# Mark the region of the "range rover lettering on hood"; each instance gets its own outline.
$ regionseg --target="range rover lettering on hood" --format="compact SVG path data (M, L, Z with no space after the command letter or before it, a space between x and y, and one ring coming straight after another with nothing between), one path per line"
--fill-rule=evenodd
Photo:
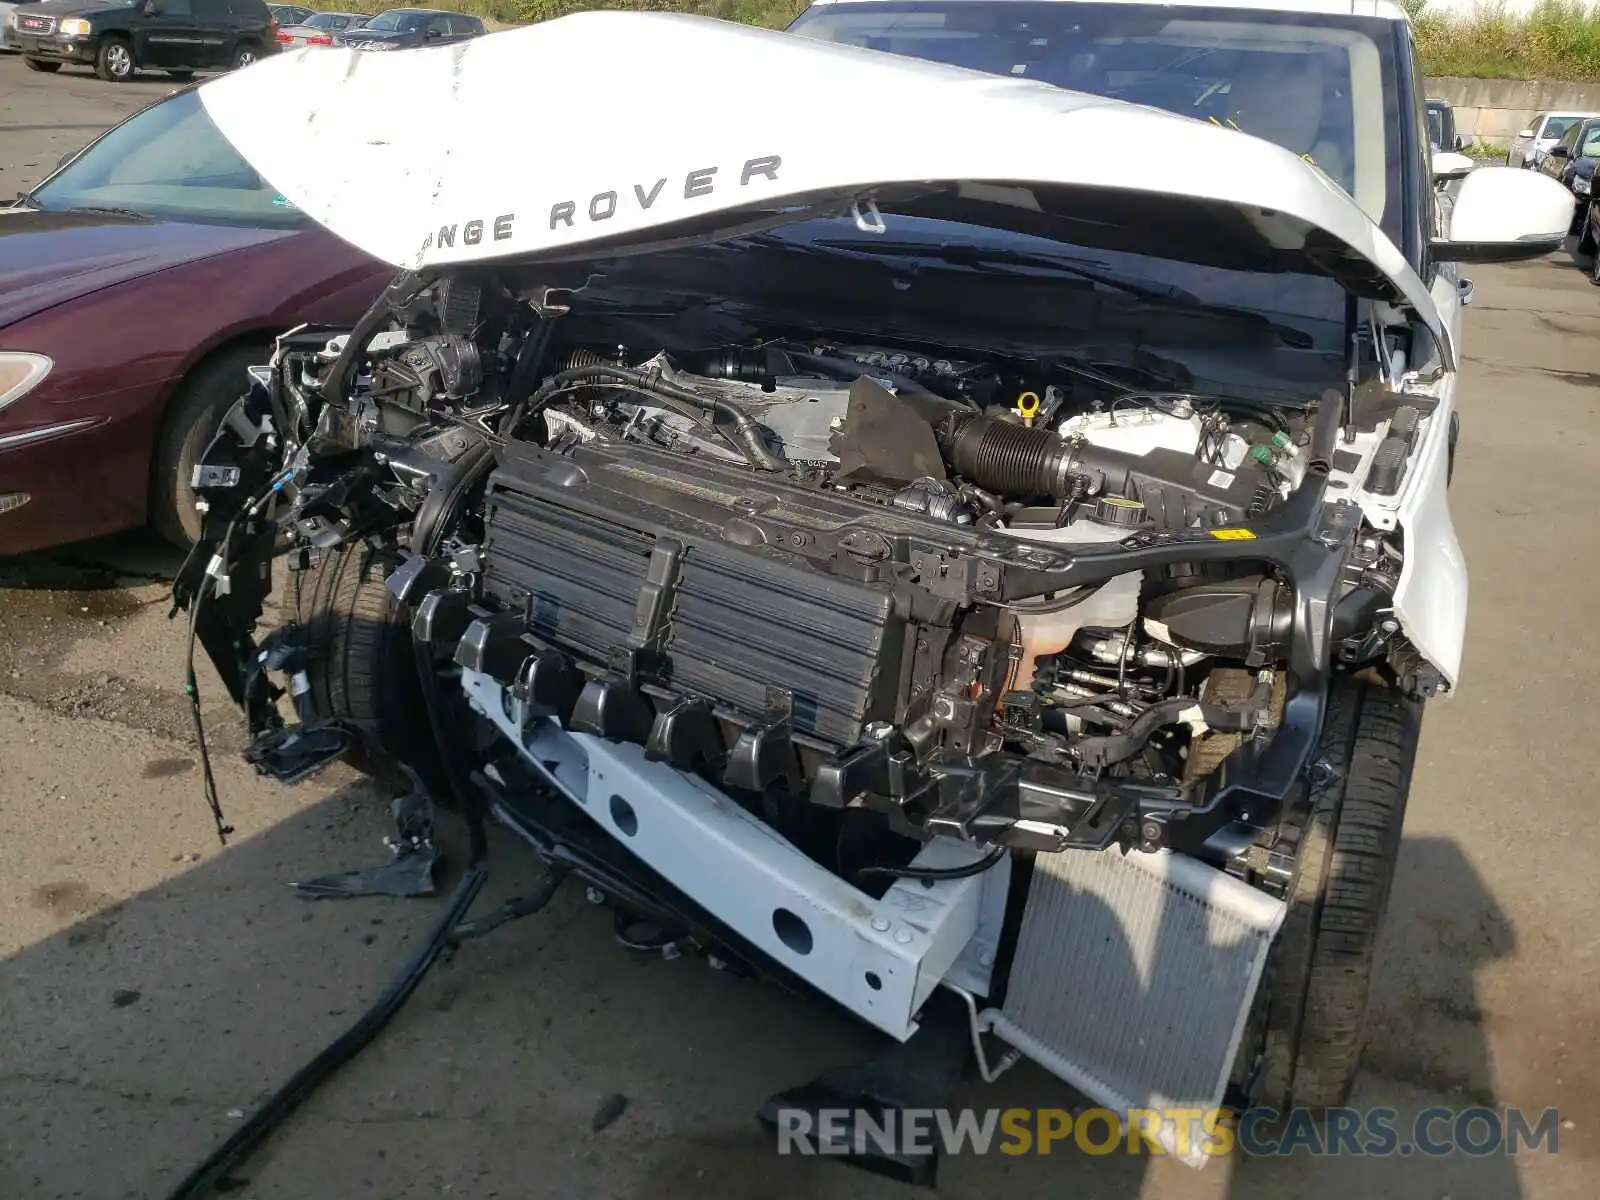
M594 193L585 204L572 200L561 200L550 205L548 215L549 229L554 230L563 225L571 227L580 220L597 223L614 218L630 194L640 211L648 211L656 202L668 182L668 176L661 176L648 186L634 182L629 189L609 189ZM474 218L442 225L424 239L421 249L423 255L436 246L442 249L454 248L459 231L461 245L467 247L481 245L487 233L495 242L510 242L507 251L515 251L517 212L507 212L488 218ZM780 155L762 155L746 159L738 171L738 186L745 189L760 178L776 184L782 159ZM682 174L682 196L686 200L712 196L718 186L719 166L693 168Z
M1028 232L1087 249L1120 251L1240 271L1327 276L1354 293L1409 309L1434 332L1448 362L1454 352L1427 287L1370 215L1313 164L1271 142L1186 117L1051 86L698 17L663 13L585 12L453 45L382 56L341 49L285 54L208 83L199 92L210 116L251 165L306 214L375 257L409 270L506 259L555 261L723 239L756 227L843 213L872 201L891 223L897 212ZM1103 153L1106 146L1160 145L1159 165L1143 155Z

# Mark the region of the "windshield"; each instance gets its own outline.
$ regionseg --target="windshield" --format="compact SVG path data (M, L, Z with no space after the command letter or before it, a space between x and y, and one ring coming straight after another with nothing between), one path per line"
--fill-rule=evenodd
M392 10L376 16L362 25L363 30L390 31L410 31L419 27L429 14L405 10Z
M343 30L352 18L344 14L324 13L314 13L302 21L303 27L333 30Z
M1310 160L1347 191L1396 242L1401 242L1403 180L1392 29L1387 21L1331 14L1145 4L1046 3L945 0L938 2L832 4L810 8L789 29L798 34L1045 83L1159 108L1243 130L1279 144ZM1143 155L1159 170L1160 146L1095 148L1102 153Z
M142 111L107 133L26 198L30 205L52 211L115 209L155 218L270 228L303 228L310 222L249 166L213 124L195 91L188 91Z

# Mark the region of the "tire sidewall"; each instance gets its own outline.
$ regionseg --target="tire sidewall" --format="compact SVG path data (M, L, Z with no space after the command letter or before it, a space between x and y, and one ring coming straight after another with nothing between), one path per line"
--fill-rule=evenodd
M165 539L184 549L199 535L201 521L190 484L193 469L217 431L231 404L249 389L244 368L263 359L264 350L246 347L219 352L190 372L167 408L153 461L150 494L150 522Z
M1288 908L1265 980L1263 1045L1267 1058L1262 1103L1283 1112L1296 1105L1318 1110L1345 1102L1368 1037L1370 995L1397 862L1421 722L1421 707L1380 684L1343 677L1333 683L1316 762L1332 776L1309 788L1293 875L1285 896ZM1401 731L1397 745L1373 737L1371 732L1393 726ZM1348 830L1340 831L1347 813L1359 810ZM1360 922L1352 921L1354 905L1360 907Z
M121 37L114 35L106 35L101 41L96 54L96 74L105 81L118 83L127 82L133 78L137 71L137 65L131 44ZM113 66L115 62L124 61L116 52L119 48L125 56L126 68L119 75Z
M392 774L392 763L405 762L438 798L449 795L448 782L422 696L408 612L387 590L385 565L371 547L357 541L320 552L306 570L290 572L288 606L309 650L308 697L315 716L348 722L363 730L363 741L345 756L357 770L380 777Z

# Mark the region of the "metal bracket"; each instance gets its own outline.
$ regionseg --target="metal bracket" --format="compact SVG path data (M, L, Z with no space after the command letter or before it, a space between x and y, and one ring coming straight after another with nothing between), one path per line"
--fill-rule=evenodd
M880 235L887 232L887 225L875 201L871 199L853 201L850 207L850 214L858 230L864 233Z

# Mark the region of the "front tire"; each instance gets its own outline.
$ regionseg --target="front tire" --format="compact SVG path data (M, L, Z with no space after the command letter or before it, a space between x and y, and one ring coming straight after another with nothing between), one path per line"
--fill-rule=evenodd
M1345 677L1333 685L1317 759L1325 778L1313 787L1287 898L1289 906L1270 968L1265 1037L1266 1069L1262 1102L1284 1113L1296 1105L1320 1110L1346 1103L1365 1046L1370 992L1378 944L1400 850L1402 828L1420 731L1422 706L1383 685Z
M108 82L122 83L131 79L135 73L136 65L131 45L123 38L112 35L101 39L96 56L95 71L99 78Z
M1588 219L1586 214L1578 234L1578 239L1573 254L1575 262L1579 265L1586 265L1592 262L1596 254L1597 249L1592 224Z
M246 367L265 361L266 351L258 348L239 348L220 353L200 364L181 385L166 414L153 465L149 519L152 526L167 541L180 548L191 547L200 534L201 520L190 483L195 465L211 441L230 405L249 389Z
M407 610L390 593L385 582L389 567L368 544L357 542L327 550L306 570L292 573L290 591L294 621L299 625L311 657L307 670L311 708L317 718L342 720L363 730L363 743L346 755L351 765L368 774L382 776L390 759L406 762L438 795L445 795L434 737L421 691Z
M61 66L60 62L27 58L25 62L26 68L31 71L50 74L58 72Z

